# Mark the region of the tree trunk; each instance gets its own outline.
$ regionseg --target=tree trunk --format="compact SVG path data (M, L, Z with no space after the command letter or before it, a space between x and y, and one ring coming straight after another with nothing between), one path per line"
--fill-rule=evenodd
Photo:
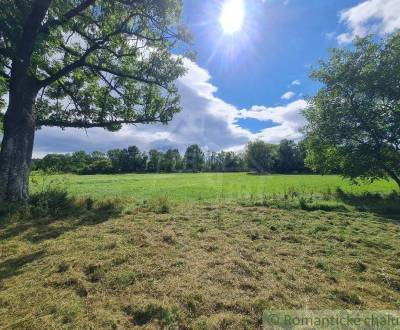
M20 89L16 92L10 91L9 105L4 120L4 134L0 154L0 201L15 202L25 202L28 198L29 174L33 147L35 128L35 122L33 112L33 106L36 94L33 88Z
M400 179L396 174L395 175L393 171L391 177L398 185L398 186L400 190Z
M28 198L29 174L33 147L35 128L35 120L33 111L33 107L37 93L40 87L34 73L37 67L31 67L31 59L37 40L41 26L52 0L31 0L30 13L26 18L20 38L16 43L15 53L13 53L10 73L9 94L9 105L4 120L4 134L0 154L0 201L9 201L13 202L20 201L25 202Z
M392 170L388 167L384 165L384 167L383 167L386 172L389 176L391 178L398 184L399 190L400 188L400 179L398 175L397 175L395 171Z

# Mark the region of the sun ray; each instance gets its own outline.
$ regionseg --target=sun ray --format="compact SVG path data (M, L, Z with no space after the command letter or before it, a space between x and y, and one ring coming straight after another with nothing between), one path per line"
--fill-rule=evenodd
M241 30L244 22L245 16L245 9L244 5L243 0L227 0L224 4L222 8L221 14L219 20L224 33L227 34L233 34Z

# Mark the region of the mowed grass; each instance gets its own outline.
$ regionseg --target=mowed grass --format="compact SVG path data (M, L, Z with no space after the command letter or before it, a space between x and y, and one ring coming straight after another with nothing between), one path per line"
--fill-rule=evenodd
M197 174L139 174L82 176L74 175L54 175L50 176L34 175L34 182L31 186L33 191L40 190L43 185L54 185L61 186L76 196L82 196L116 198L123 198L135 200L141 200L167 196L171 201L180 202L208 201L213 202L235 200L241 200L249 198L259 198L265 195L278 194L283 194L293 191L303 194L324 194L328 192L334 192L338 187L347 193L358 195L368 192L387 194L398 188L393 181L380 180L371 184L365 183L358 185L351 184L351 182L338 176L302 175L268 175L260 176L243 173L199 173Z
M34 190L46 192L33 195L28 206L0 205L0 329L261 329L263 309L309 309L398 310L400 306L400 195L391 191L397 187L390 182L380 181L370 185L354 186L336 176L255 176L243 174L176 174L170 175L63 176L34 178ZM47 187L65 187L70 193L47 191Z
M396 218L379 216L364 212L338 212L286 210L265 207L243 206L234 203L214 204L210 203L194 204L190 207L180 204L164 209L131 205L120 206L109 202L94 202L90 200L68 200L65 207L52 208L47 215L37 204L30 209L12 210L3 209L0 230L0 328L15 329L261 329L263 309L363 309L396 310L400 308L400 226Z

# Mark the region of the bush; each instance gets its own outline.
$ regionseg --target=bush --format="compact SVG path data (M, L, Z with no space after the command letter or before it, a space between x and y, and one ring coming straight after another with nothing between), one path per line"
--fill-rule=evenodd
M140 211L145 212L151 212L159 214L166 214L170 212L171 210L170 202L167 196L163 196L155 199L149 200L151 201L144 200L140 207L139 206Z
M37 193L31 195L28 204L30 212L33 217L44 217L49 215L51 216L58 217L66 214L70 211L73 206L75 199L69 196L67 191L59 188L50 188L50 189Z

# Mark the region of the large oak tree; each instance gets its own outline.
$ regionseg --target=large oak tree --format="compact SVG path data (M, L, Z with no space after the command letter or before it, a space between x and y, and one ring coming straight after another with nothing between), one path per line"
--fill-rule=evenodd
M28 180L35 130L44 126L88 128L101 127L111 131L119 130L123 124L147 123L156 122L167 123L180 108L178 95L174 82L184 71L182 59L172 55L171 51L179 41L186 41L187 33L179 24L182 5L181 0L0 0L0 94L8 95L8 104L4 119L4 130L0 158L0 201L25 201L28 197Z
M312 77L323 85L319 92L311 100L305 115L308 121L306 128L307 163L314 169L323 172L341 171L344 175L353 179L360 178L372 180L379 178L392 178L400 187L400 33L396 33L376 43L371 37L357 39L353 48L349 49L336 49L332 50L328 61L321 61L320 67L312 72Z

